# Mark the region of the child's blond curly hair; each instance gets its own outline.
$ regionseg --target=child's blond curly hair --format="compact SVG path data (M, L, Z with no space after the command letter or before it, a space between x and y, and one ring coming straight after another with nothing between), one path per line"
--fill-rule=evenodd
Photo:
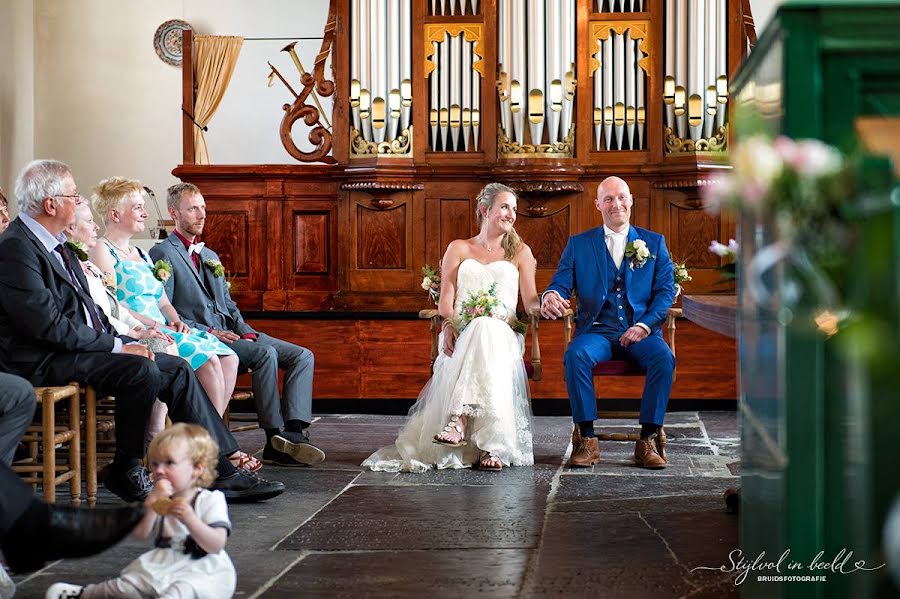
M196 424L176 423L156 435L150 443L147 453L150 461L160 458L162 453L176 443L183 442L187 445L192 463L201 467L201 472L196 482L197 486L208 487L216 479L217 475L216 467L218 462L219 448L206 429Z

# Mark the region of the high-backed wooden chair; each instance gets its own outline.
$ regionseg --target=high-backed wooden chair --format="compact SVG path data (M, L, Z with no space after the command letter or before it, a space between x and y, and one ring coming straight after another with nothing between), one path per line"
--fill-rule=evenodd
M38 483L42 486L43 498L50 503L56 502L56 486L69 482L72 504L79 504L81 500L80 391L77 382L64 386L35 388L35 396L40 409L40 421L30 425L22 439L28 447L27 457L13 462L12 469L22 475L25 482L31 483L36 490ZM57 408L65 409L65 420L57 422ZM57 453L57 446L67 444L67 452Z
M539 316L529 316L529 320L531 336L531 347L530 356L526 356L524 360L525 369L529 379L536 381L540 381L542 377L542 369L540 348L539 341ZM431 364L433 365L440 351L439 342L439 336L441 329L442 319L437 309L426 309L419 312L419 319L429 319L431 322L430 333L431 331Z
M593 370L593 377L608 376L644 376L645 372L638 364L631 360L623 359L603 362L596 365ZM670 308L667 312L666 329L663 336L674 357L676 350L675 343L676 319L682 316L681 308ZM639 433L598 433L597 437L601 440L626 441L637 441L640 437ZM572 338L574 327L574 314L572 308L565 311L564 319L565 347L567 349ZM635 412L597 412L598 418L636 418L640 415ZM666 438L664 429L660 436L664 446ZM673 376L674 383L677 369Z

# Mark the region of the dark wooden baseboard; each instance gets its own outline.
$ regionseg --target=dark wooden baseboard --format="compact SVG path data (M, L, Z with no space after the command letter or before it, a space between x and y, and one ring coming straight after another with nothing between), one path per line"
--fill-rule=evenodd
M406 315L346 314L280 315L248 319L252 326L271 335L308 347L316 357L313 395L316 401L327 400L379 401L384 400L414 400L430 375L430 348L429 323ZM678 319L676 340L677 376L671 395L671 401L736 400L736 352L734 340L704 329L684 319ZM567 400L562 363L564 344L562 323L558 321L542 321L540 328L541 353L544 366L543 381L531 383L530 390L534 399ZM643 377L610 377L596 382L598 398L639 398L643 387ZM238 385L250 383L245 377Z

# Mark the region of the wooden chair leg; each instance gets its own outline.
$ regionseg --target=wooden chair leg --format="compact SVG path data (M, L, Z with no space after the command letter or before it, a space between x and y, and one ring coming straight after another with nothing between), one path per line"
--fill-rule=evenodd
M88 505L92 507L96 504L97 490L97 448L96 391L91 387L87 387L85 391L85 437L84 441L85 451L85 474Z
M69 466L72 472L72 476L69 481L70 487L70 494L72 503L76 505L81 504L81 484L82 480L81 459L80 416L80 393L76 392L69 397L69 427L72 436L69 442Z
M55 504L56 496L56 487L55 483L56 475L55 421L55 403L50 396L50 392L45 392L42 401L42 425L43 473L43 495L46 502Z

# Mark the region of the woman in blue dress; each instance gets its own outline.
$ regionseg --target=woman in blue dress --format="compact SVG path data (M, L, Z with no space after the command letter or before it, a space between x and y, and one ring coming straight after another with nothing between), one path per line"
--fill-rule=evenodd
M94 190L93 207L106 228L106 234L90 253L91 260L105 273L115 276L117 298L137 319L147 326L157 326L174 338L180 356L188 361L219 414L223 415L234 390L238 367L238 358L232 349L209 332L193 329L182 321L165 293L161 277L171 276L171 269L167 272L157 271L147 255L131 243L133 236L143 231L148 215L144 206L143 186L139 181L113 177L100 182ZM235 465L251 470L257 470L262 466L259 460L242 452L231 460Z

